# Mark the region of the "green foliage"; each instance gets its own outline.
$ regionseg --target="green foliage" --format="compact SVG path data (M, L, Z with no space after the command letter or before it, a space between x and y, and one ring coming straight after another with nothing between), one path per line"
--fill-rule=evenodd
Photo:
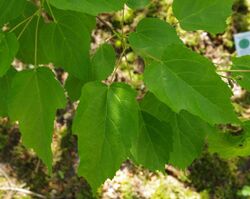
M7 0L9 1L4 0L0 0L0 8L1 12L0 17L0 26L1 26L6 23L11 21L11 20L16 18L17 17L22 13L25 8L26 4L26 0L17 0L19 1L13 0Z
M164 170L164 165L169 159L169 153L166 153L166 151L171 151L172 147L172 142L171 127L165 121L160 121L151 115L145 112L141 112L140 127L138 136L132 148L132 154L134 158L138 163L143 165L147 168L154 170Z
M19 121L20 130L22 133L23 142L26 146L34 149L38 155L46 164L51 171L52 158L51 147L53 127L56 110L59 108L64 108L66 103L63 89L55 78L54 75L50 69L44 67L32 70L25 70L21 72L17 73L12 81L11 88L9 92L8 105L8 113L10 117L13 121Z
M249 70L250 68L250 56L244 56L242 57L237 57L233 58L232 62L233 62L232 70ZM248 90L250 90L250 74L248 73L244 73L236 72L232 74L237 80L238 83L244 88Z
M106 43L99 47L91 58L90 53L91 33L95 26L95 16L104 12L113 12L124 8L125 3L133 9L142 8L148 4L149 0L84 0L80 1L54 0L42 0L36 3L24 0L0 0L0 22L2 30L0 36L0 116L10 116L12 121L18 121L24 145L34 149L37 154L51 170L52 164L52 157L50 145L52 140L53 125L57 109L65 108L66 102L63 86L58 82L48 64L64 69L69 75L64 87L72 101L76 101L80 98L73 124L73 131L78 137L78 145L80 162L79 174L87 179L94 190L108 177L112 177L123 161L130 158L151 169L163 169L166 162L182 168L188 166L201 152L207 134L213 134L213 145L209 145L212 150L226 154L225 150L218 150L218 145L222 143L232 151L234 155L247 155L247 140L244 144L243 149L239 149L238 141L228 144L227 139L214 132L213 124L239 123L230 101L231 93L229 88L216 73L214 66L209 60L187 48L182 42L171 25L157 18L145 18L140 21L135 32L126 35L123 29L123 20L121 25L122 31L117 30L100 19L105 26L112 30L113 35L120 43L117 53L110 44ZM222 32L225 27L225 21L231 12L232 0L196 0L195 2L187 0L174 0L174 12L182 27L188 30L203 29L212 33ZM137 93L132 88L124 83L115 83L113 78L106 80L122 63L124 55L131 50L142 57L146 67L144 77L145 85L149 91L142 101L139 106L136 101ZM15 57L27 65L17 72L13 68L9 69ZM240 58L233 63L237 69L242 69L248 64L246 58ZM248 80L246 75L242 82ZM247 88L248 83L241 84Z
M19 45L17 40L14 34L10 33L0 33L0 77L2 77L8 70L18 50Z
M90 76L92 76L92 80L105 80L112 72L114 68L116 60L116 57L114 49L111 45L105 44L103 44L97 51L94 55L91 61L91 72Z
M124 84L112 84L110 87L98 82L92 82L85 85L83 88L79 106L73 124L73 130L78 136L78 147L80 159L79 174L85 177L93 188L95 189L108 177L112 177L119 168L121 164L129 155L132 139L133 141L138 130L138 106L136 100L135 101L136 94L130 87Z
M16 71L15 69L11 68L10 68L6 74L2 77L0 79L0 116L5 117L9 116L8 115L8 96L11 88L12 81L17 72Z
M178 114L174 113L170 108L160 101L152 94L148 93L144 98L141 104L141 109L148 113L152 114L157 118L170 124L170 128L164 131L167 138L167 135L172 137L172 148L168 149L169 155L168 163L169 162L176 166L180 168L184 168L191 164L195 157L198 157L201 153L204 146L205 136L207 133L211 133L213 130L212 128L199 118L185 111L182 111ZM147 123L151 124L148 120ZM159 167L155 169L161 169Z
M226 27L226 21L227 17L231 14L232 10L233 0L211 0L207 1L201 0L174 0L173 6L173 10L175 15L183 28L190 31L197 30L204 30L215 34L218 33L223 32Z
M52 62L57 66L61 66L67 71L75 76L80 79L84 79L88 78L88 74L90 62L89 59L90 39L91 31L95 24L94 18L84 14L68 11L53 10L54 15L56 22L49 24L44 25L41 29L41 33L40 38L42 41L46 41L42 46L42 48L46 54L46 56L50 62Z
M208 138L209 150L213 153L217 153L222 157L227 158L231 158L239 156L245 157L243 156L249 156L250 144L250 134L249 136L250 128L250 123L248 122L247 122L243 124L243 132L237 134L223 133L216 133L210 134Z
M186 110L195 115L212 124L226 123L231 122L237 122L236 116L230 101L231 93L227 86L214 71L213 64L203 57L180 45L172 45L165 48L161 61L154 61L146 68L145 75L145 82L151 92L154 93L157 98L169 106L173 111L178 112L181 110Z
M85 0L77 1L57 0L49 0L50 3L54 6L60 9L67 10L71 10L86 13L92 15L96 15L100 13L107 12L116 11L120 9L122 9L123 5L126 1L127 0Z
M136 32L130 34L129 36L129 40L130 44L135 52L139 54L141 56L147 58L147 57L153 59L160 59L165 49L168 45L175 44L180 44L182 43L180 39L178 37L174 28L172 27L167 23L161 20L154 18L146 18L142 20L141 20L137 27Z
M143 8L145 6L150 3L150 0L127 0L127 3L126 3L130 8L135 9Z

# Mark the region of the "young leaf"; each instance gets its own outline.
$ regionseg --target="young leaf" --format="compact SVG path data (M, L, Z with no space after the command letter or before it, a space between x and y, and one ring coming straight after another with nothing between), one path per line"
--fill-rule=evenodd
M151 93L147 93L140 105L141 109L146 112L153 115L153 116L161 121L167 122L171 126L171 130L165 131L165 135L172 136L172 151L166 151L166 153L169 153L169 160L168 162L179 168L185 168L191 164L194 159L198 157L201 153L203 149L205 140L205 135L214 130L210 126L199 118L185 111L182 111L178 114L174 113L170 108L160 101Z
M132 147L132 154L136 162L152 170L164 170L165 165L169 160L169 154L172 149L172 130L169 124L165 122L159 120L147 113L142 111L141 114L139 133L137 138Z
M118 83L107 86L98 82L86 83L83 89L81 98L73 124L73 132L78 135L78 147L80 159L80 163L78 171L80 175L84 176L88 181L94 190L103 183L106 178L112 177L119 168L121 164L129 155L132 140L134 139L138 130L138 106L136 100L136 93L128 86L124 84Z
M91 35L91 31L95 25L95 21L94 17L75 12L69 11L62 11L54 9L53 10L54 15L58 23L52 23L43 25L41 29L41 39L43 43L42 47L49 61L53 62L57 67L62 67L68 72L78 78L83 80L87 78L89 73L89 67L90 63L89 56L90 43Z
M175 29L172 27L167 23L159 19L155 18L146 18L142 20L141 20L137 27L137 28L136 32L130 34L129 36L129 40L130 44L135 52L137 52L140 56L155 59L159 59L162 55L166 46L173 44L182 44L181 40L179 38L176 33Z
M236 57L232 59L233 63L232 70L250 70L250 56L243 56L241 57ZM237 81L241 86L249 91L250 91L250 73L244 72L233 72L232 76L233 75L236 79L237 77Z
M123 8L123 6L126 1L127 0L83 0L77 1L59 0L49 0L50 3L57 8L65 10L69 10L81 12L96 16L97 15L101 13L107 12L111 12L116 11Z
M140 9L144 7L145 6L150 3L150 0L127 0L126 4L131 8L134 9Z
M0 26L1 26L13 19L17 18L22 13L25 8L27 1L25 0L0 0Z
M248 122L247 122L243 124L243 129L245 130L238 135L234 135L229 133L216 132L208 136L208 140L209 150L212 153L217 153L222 157L228 159L240 156L245 157L250 155L250 123Z
M12 33L1 33L0 31L0 77L1 77L7 72L10 67L13 60L18 50L19 46L18 42L14 34Z
M13 79L17 72L16 71L14 68L10 68L7 72L3 77L0 77L0 115L1 117L5 117L8 116L8 106L7 108L8 102L8 96L10 91L10 87Z
M52 158L51 147L53 127L55 115L58 108L64 108L66 101L64 91L59 82L55 79L54 75L50 69L46 68L39 68L32 70L27 70L17 73L13 80L8 100L8 111L10 118L14 121L19 121L19 125L22 135L22 139L25 146L32 148L48 167L51 172L52 164Z
M114 68L116 61L116 55L114 49L111 45L107 44L103 44L97 51L94 55L91 61L92 75L92 79L95 80L104 80L111 74L114 69Z
M232 122L238 122L238 121L230 101L231 91L215 72L213 64L207 59L181 45L172 45L167 47L162 58L162 62L154 62L145 69L145 82L149 90L160 100L169 106L173 111L178 112L181 110L186 110L195 115L200 117L211 124L227 123Z
M207 1L201 0L174 0L173 5L173 11L175 15L184 29L189 31L198 30L204 30L215 34L223 32L226 27L226 20L231 14L232 10L233 0L211 0Z

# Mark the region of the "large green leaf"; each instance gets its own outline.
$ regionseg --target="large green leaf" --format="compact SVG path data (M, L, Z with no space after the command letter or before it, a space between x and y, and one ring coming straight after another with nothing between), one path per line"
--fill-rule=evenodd
M7 72L10 67L13 60L18 50L19 45L17 40L14 34L10 33L1 33L0 31L0 77L1 77Z
M22 14L22 13L25 8L25 6L27 2L26 0L0 0L0 27L4 24L17 17Z
M123 6L126 1L127 0L77 0L73 1L63 0L49 0L50 3L54 6L60 9L66 10L70 10L77 11L85 13L92 15L97 15L100 13L116 11L123 8Z
M122 162L129 156L130 152L131 142L135 137L138 130L138 106L136 100L136 93L127 85L118 83L107 86L98 82L86 83L83 89L81 98L73 124L73 132L78 135L78 147L80 159L79 174L86 178L94 190L107 178L112 177L119 168Z
M40 64L48 64L49 62L44 53L42 47L41 49L41 44L45 42L40 40L40 36L41 26L45 24L44 23L43 19L38 17L38 15L34 15L34 13L36 13L38 8L33 4L34 3L29 2L26 7L21 16L16 19L12 21L11 20L10 27L12 28L16 26L16 24L21 24L25 19L29 18L29 20L25 23L18 27L14 32L19 39L18 39L20 46L19 44L19 49L17 54L16 57L23 62L27 64L35 64L35 50L36 30L38 19L39 21L38 27L37 54L37 63ZM29 17L34 16L31 18Z
M72 74L76 77L83 80L87 78L89 74L90 62L89 57L89 53L91 36L91 32L95 25L95 21L94 17L80 13L75 12L71 11L62 11L54 9L54 15L58 23L52 23L43 25L41 29L41 41L44 41L42 46L48 60L54 63L57 67L62 67L68 72Z
M151 0L127 0L126 4L131 8L134 9L138 9L142 8L151 2L149 1Z
M169 153L169 160L168 162L180 168L184 168L190 165L194 159L198 157L201 153L203 149L205 140L205 135L212 132L214 130L210 126L199 118L185 111L182 111L178 114L174 113L170 108L160 101L151 93L147 93L143 100L140 104L141 109L157 118L161 121L166 122L171 126L171 130L165 130L166 136L172 136L172 150L167 150L164 152ZM164 147L163 145L160 146Z
M173 5L173 11L180 23L183 28L190 31L197 30L204 30L215 34L218 33L223 32L226 27L226 20L231 14L232 10L233 0L211 0L207 1L203 0L174 0Z
M169 154L172 149L172 130L169 124L163 121L157 119L151 115L145 112L141 112L140 127L138 136L132 147L132 153L133 157L137 163L141 164L147 168L154 170L164 170L166 164L169 160Z
M99 47L97 51L94 55L91 61L91 65L92 71L91 69L92 75L92 79L95 80L104 80L111 74L114 69L114 68L116 61L116 55L114 49L111 45L107 44L103 44L103 45Z
M243 124L243 132L242 132L238 134L233 134L220 132L216 132L212 134L209 135L208 139L209 151L212 153L217 153L222 157L228 159L240 156L244 157L250 155L250 123L248 122L247 122Z
M159 59L162 55L166 46L173 44L180 44L182 43L178 36L177 35L175 29L172 27L167 23L159 19L155 18L146 18L142 20L141 20L137 27L136 32L130 34L129 39L130 44L135 52L136 52L141 56L150 58L155 59Z
M248 55L249 56L236 57L232 59L233 63L232 70L242 70L242 71L246 70L250 70L250 56ZM250 73L246 72L233 72L233 74L232 75L237 78L237 81L241 86L249 91L250 91Z
M176 112L180 112L180 110L186 110L193 114L198 116L211 124L238 122L238 121L230 101L231 92L227 85L224 83L216 73L213 65L209 60L195 53L181 45L171 45L166 48L161 62L154 62L145 68L145 82L149 90L159 99L166 104L173 110Z
M10 68L7 72L3 77L0 77L0 115L1 117L5 117L8 116L8 97L10 90L11 84L13 79L16 74L16 70L14 68Z
M54 75L50 69L46 68L38 68L33 70L27 70L17 73L14 78L12 84L9 96L8 103L8 111L10 118L14 121L19 121L20 130L22 134L22 138L24 145L30 148L33 148L37 154L44 162L48 167L51 172L52 164L52 156L51 149L52 135L55 115L58 108L63 108L66 104L66 99L64 95L64 91L59 82L55 79Z

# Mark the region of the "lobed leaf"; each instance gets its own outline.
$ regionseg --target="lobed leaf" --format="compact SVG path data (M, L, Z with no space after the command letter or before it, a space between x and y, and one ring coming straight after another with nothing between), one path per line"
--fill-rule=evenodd
M78 135L78 147L80 159L80 163L78 171L80 175L84 176L88 181L95 191L107 177L112 177L119 168L122 162L129 156L131 144L138 130L138 106L136 100L136 94L130 87L124 84L117 83L107 86L98 82L89 82L83 87L82 94L73 124L73 132Z
M64 93L64 91L59 82L55 79L54 75L50 69L42 67L43 68L39 68L31 70L25 70L16 74L12 82L8 100L8 113L12 121L18 121L20 130L22 134L22 140L25 146L33 149L48 167L50 172L52 165L52 154L51 149L52 135L56 110L59 108L64 108L66 104L66 99Z
M149 113L162 122L166 122L170 125L170 129L163 132L166 137L172 137L172 147L170 150L169 147L170 143L163 145L158 145L162 147L161 150L165 149L165 153L169 155L169 160L164 163L172 164L177 167L181 168L185 168L191 164L193 160L199 156L202 152L204 146L205 140L205 136L210 133L214 131L208 124L199 118L185 111L181 111L181 112L177 114L173 112L170 108L160 101L151 93L147 93L140 105L141 109L145 112Z
M149 90L159 99L170 107L174 111L178 113L182 110L186 110L211 124L218 124L222 123L239 122L234 112L234 110L230 101L231 91L215 72L213 64L207 59L181 45L173 45L167 47L162 57L162 62L153 62L148 66L146 67L145 74L145 82Z

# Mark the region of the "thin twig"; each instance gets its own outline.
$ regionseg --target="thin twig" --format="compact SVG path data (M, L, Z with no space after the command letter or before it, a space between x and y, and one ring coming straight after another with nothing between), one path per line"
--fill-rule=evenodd
M119 38L120 38L120 34L116 31L115 31L113 27L111 26L105 21L98 16L96 18L108 28L109 28L111 32L112 32Z
M7 181L8 185L11 187L13 184L8 175L0 166L0 172L4 177Z
M31 195L36 196L36 197L45 199L46 197L43 195L33 192L32 191L21 188L15 187L0 187L0 190L5 191L12 191L19 192L19 193Z
M121 64L122 60L123 57L126 50L127 49L124 49L119 58L116 64L116 66L111 76L111 83L114 82L115 78L115 75L118 69L120 64Z
M34 66L37 67L37 57L38 53L37 55L38 47L38 32L40 19L41 15L39 15L37 20L35 34L35 42L34 57Z

